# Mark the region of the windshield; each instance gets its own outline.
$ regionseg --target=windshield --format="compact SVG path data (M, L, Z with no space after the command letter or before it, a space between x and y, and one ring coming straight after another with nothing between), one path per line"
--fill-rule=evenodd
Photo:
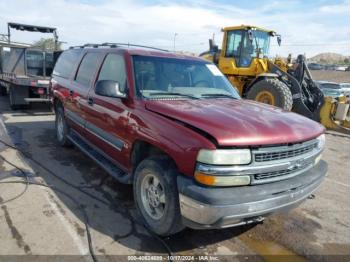
M267 32L257 30L253 30L253 37L254 35L253 44L252 42L255 51L256 49L261 48L262 53L264 57L267 57L269 53L270 37L269 33ZM256 56L256 51L255 52L254 56Z
M240 98L236 90L214 64L209 64L204 62L191 60L168 58L141 56L134 56L133 59L136 87L136 91L139 97L150 99L182 98L185 99L222 98Z
M259 48L261 51L260 55L266 57L267 57L269 53L270 37L269 33L267 32L256 30L252 30L252 34L253 38L251 39L249 38L249 34L247 30L231 30L233 31L228 31L227 36L227 40L225 56L227 57L231 57L235 58L236 65L239 67L250 67L252 59L257 57L257 52Z

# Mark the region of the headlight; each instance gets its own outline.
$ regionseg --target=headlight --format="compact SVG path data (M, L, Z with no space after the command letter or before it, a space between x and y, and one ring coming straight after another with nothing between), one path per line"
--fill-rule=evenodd
M204 149L200 150L197 157L197 161L203 163L207 164L220 165L234 165L249 164L251 161L251 151L248 149L227 149L211 150Z
M320 135L318 138L317 136L318 145L317 143L317 148L321 150L324 148L326 140L325 138L325 134Z

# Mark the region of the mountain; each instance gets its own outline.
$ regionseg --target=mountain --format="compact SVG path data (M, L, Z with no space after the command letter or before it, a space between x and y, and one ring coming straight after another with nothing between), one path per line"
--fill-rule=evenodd
M320 63L323 64L349 64L350 60L350 57L335 53L320 53L315 56L308 59L308 62Z

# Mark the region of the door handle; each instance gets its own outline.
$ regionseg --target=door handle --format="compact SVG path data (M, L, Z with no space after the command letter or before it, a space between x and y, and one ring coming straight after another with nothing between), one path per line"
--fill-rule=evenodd
M93 98L89 97L88 99L88 103L91 107L94 103L94 102Z

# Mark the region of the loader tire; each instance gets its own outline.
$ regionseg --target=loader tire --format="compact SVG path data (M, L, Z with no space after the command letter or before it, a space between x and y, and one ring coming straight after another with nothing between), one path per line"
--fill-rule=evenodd
M287 85L279 80L270 78L268 79L264 79L257 82L250 88L246 95L246 98L252 100L276 106L288 111L292 110L293 102L292 93Z

